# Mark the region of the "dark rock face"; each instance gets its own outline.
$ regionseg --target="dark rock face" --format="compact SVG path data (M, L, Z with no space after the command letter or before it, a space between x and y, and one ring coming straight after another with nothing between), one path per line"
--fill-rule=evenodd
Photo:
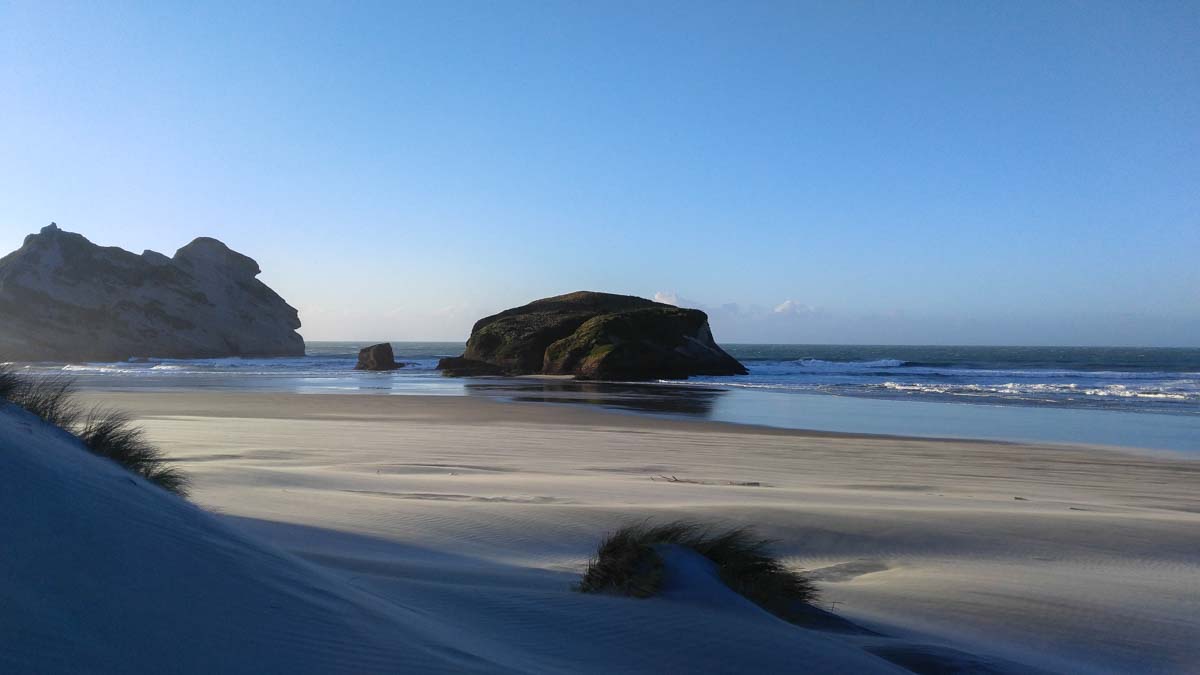
M395 361L393 349L390 343L381 343L360 349L355 370L386 371L402 368L404 364Z
M636 297L583 291L541 300L485 318L475 324L463 356L441 361L438 366L446 375L523 374L573 375L582 379L635 380L685 378L692 375L719 375L746 374L745 367L715 344L704 311L684 309Z
M203 358L238 356L303 356L305 343L296 330L301 326L297 311L255 277L261 272L255 261L210 238L199 238L177 251L173 259L149 250L139 255L114 247L99 247L78 234L65 232L53 224L26 238L21 248L0 259L0 360L33 361L114 361L138 357Z
M494 364L462 357L447 357L439 360L437 368L447 375L456 376L473 376L477 377L506 375L506 370Z

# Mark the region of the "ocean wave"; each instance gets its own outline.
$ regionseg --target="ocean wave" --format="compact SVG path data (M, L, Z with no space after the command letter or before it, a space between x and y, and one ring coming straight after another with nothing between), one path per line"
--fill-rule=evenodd
M883 368L893 368L905 366L907 362L897 359L884 359L861 361L832 361L810 358L796 360L792 362L807 368L817 370L861 370Z
M822 385L811 383L778 383L756 382L739 382L724 380L708 380L690 379L688 380L657 380L657 384L681 386L715 386L739 389L753 389L787 391L813 391L820 390Z
M68 364L61 367L60 370L65 372L96 373L130 374L139 372L140 369L124 367L112 364Z
M782 377L787 376L805 376L906 377L920 377L932 379L987 380L1005 379L1038 381L1049 380L1078 381L1152 381L1200 375L1194 372L1045 369L1012 369L918 366L912 363L895 359L883 359L867 361L829 361L817 359L803 359L780 361L747 361L752 376Z
M1001 396L1044 395L1059 397L1066 396L1137 398L1181 401L1200 400L1200 390L1193 386L1191 391L1156 386L1134 387L1118 384L1099 386L1082 386L1076 383L1007 383L990 385L980 384L949 384L903 383L888 381L878 386L889 391L930 394L977 396Z
M251 368L281 368L303 366L310 366L316 359L309 357L268 357L264 358L244 357L220 357L222 358L192 359L150 358L138 362L143 363L162 365L165 369L170 366L179 366L195 368L215 369L228 368L232 369Z
M250 377L321 377L356 376L355 365L357 356L336 355L316 357L243 358L239 357L204 359L181 359L157 358L112 362L71 363L41 363L19 364L23 370L46 373L62 372L81 377L103 377L114 376L135 377L140 379L169 378L175 379L192 376L225 377L245 378ZM403 369L392 371L393 375L428 374L436 370L438 358L399 358L408 365Z

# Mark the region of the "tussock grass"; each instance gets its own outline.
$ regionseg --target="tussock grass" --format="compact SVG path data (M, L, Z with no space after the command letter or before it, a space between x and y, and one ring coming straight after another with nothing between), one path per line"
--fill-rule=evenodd
M681 523L650 528L643 526L632 526L624 527L609 535L602 541L595 557L591 559L581 581L577 584L576 589L585 593L606 593L643 598L654 596L662 586L663 564L653 545L664 543L675 543Z
M24 377L13 372L11 368L0 366L0 401L16 404L44 420L75 435L91 453L115 462L131 472L177 495L186 496L189 480L186 474L166 461L161 450L146 440L143 431L134 425L128 415L121 412L95 408L85 414L74 398L74 382L69 378L55 376L47 377Z
M718 531L693 523L682 521L653 526L642 524L623 527L604 539L575 590L587 593L608 593L644 598L657 594L662 585L664 568L656 546L677 545L692 549L714 563L722 580L731 588L777 616L790 620L797 603L809 604L817 599L817 590L811 581L801 573L788 567L768 553L773 541L759 538L747 527Z
M90 411L75 431L76 435L92 453L109 459L167 490L186 497L189 480L183 472L165 461L161 449L146 441L143 430L133 425L127 413L97 408Z
M71 378L60 376L30 377L19 375L10 370L0 377L0 390L3 400L18 405L49 423L66 429L75 425L83 413L74 400L74 382Z
M10 396L20 384L20 379L10 366L4 365L0 365L0 401L8 401Z

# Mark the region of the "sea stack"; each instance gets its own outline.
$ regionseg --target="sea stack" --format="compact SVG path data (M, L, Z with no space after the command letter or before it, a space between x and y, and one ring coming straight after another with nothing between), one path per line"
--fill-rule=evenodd
M446 375L526 375L531 374L572 375L580 379L624 380L681 379L694 375L730 375L747 374L745 367L719 347L713 339L706 314L700 310L680 308L642 298L589 291L582 291L540 300L481 319L474 325L463 356L441 360L438 366Z
M401 368L405 365L395 361L393 348L390 343L381 343L364 348L359 351L355 370L388 371Z
M261 270L254 260L232 250L216 239L199 237L169 257L151 250L139 255L114 247L99 247L78 234L63 231L53 223L25 239L21 248L0 259L0 361L113 361L141 357L187 358L301 356L305 349L297 311L257 278Z

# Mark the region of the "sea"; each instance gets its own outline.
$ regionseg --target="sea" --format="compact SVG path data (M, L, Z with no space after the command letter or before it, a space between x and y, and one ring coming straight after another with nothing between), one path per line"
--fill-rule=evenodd
M435 369L438 358L462 353L462 342L392 342L397 358L407 366L387 373L353 371L357 353L366 342L308 342L306 356L290 358L148 359L114 363L14 364L24 371L68 375L84 388L106 390L183 388L318 393L473 396L542 404L590 405L635 414L691 418L799 429L860 433L1102 445L1182 452L1200 457L1200 348L730 344L724 348L748 367L749 375L645 383L583 382L536 378L446 378Z

